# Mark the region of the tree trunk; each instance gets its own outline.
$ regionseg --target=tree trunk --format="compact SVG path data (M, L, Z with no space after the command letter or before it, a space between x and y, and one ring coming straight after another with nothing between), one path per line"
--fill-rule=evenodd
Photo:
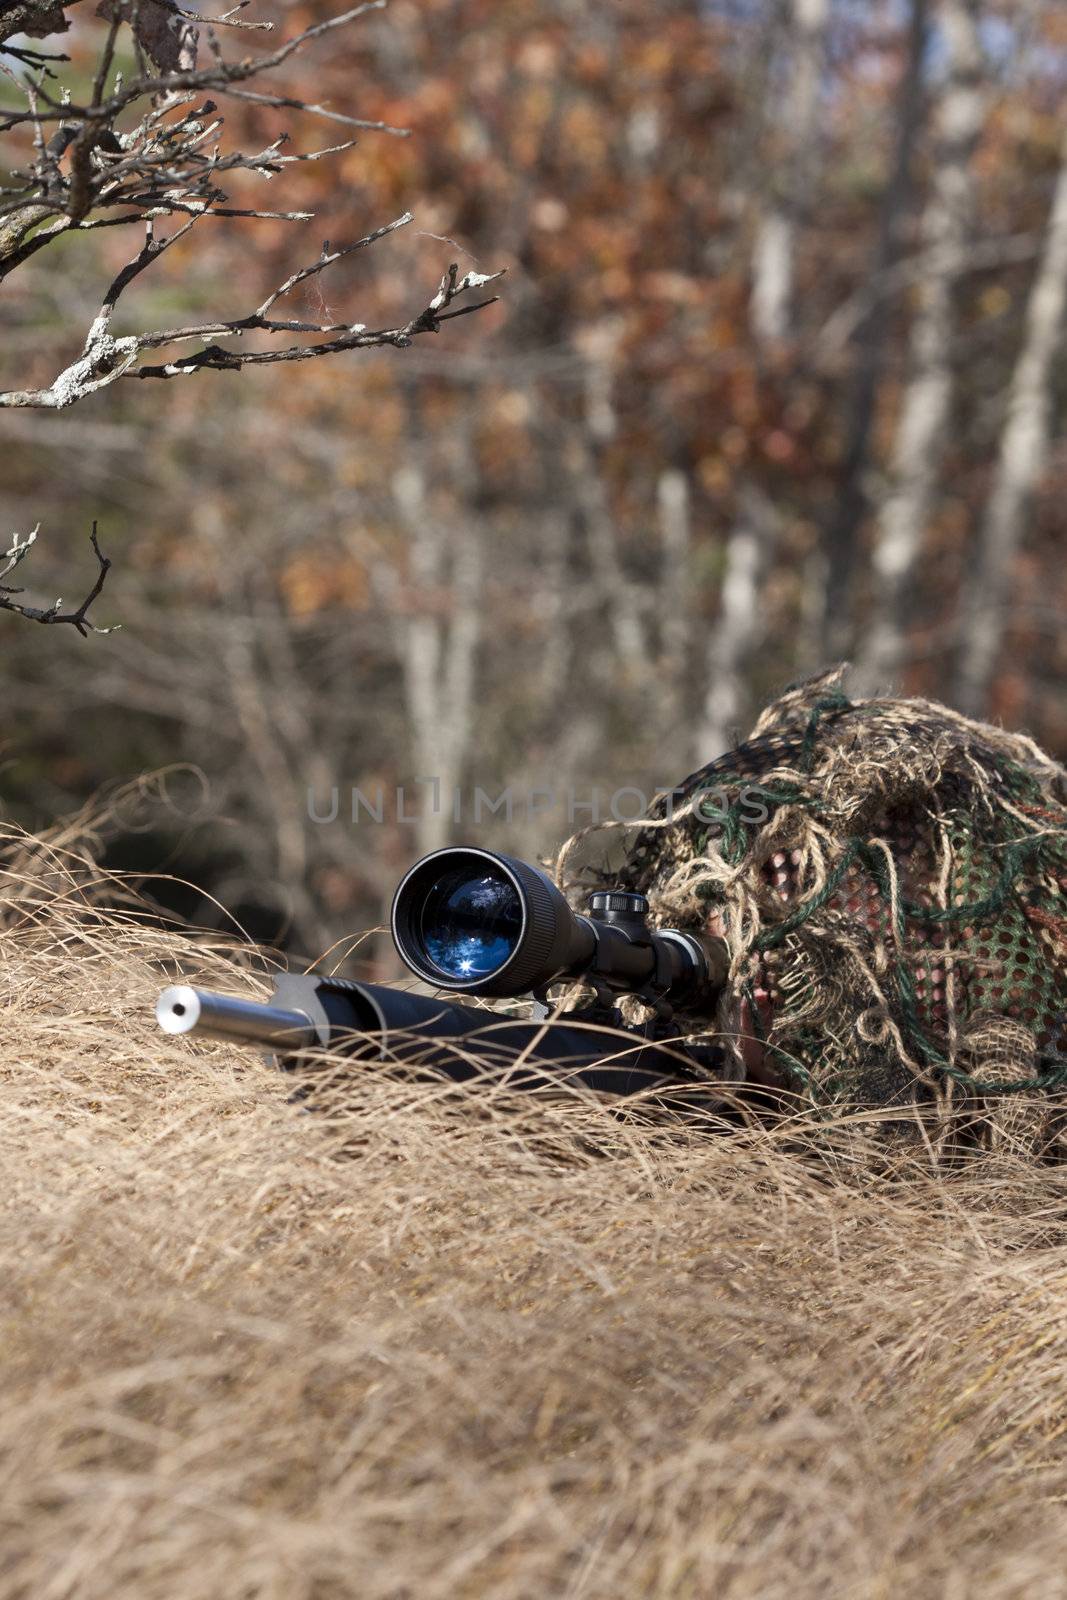
M758 225L753 247L750 320L753 333L762 342L783 340L792 333L795 238L811 199L817 160L821 84L831 0L791 0L788 26L789 48L789 88L781 123L790 130L790 150L773 185Z
M604 450L615 434L617 422L612 392L613 380L606 349L591 354L585 369L584 429L572 439L573 492L581 517L593 576L605 600L617 659L631 685L648 684L651 666L648 632L645 621L646 599L640 586L627 575L622 543L605 487Z
M693 757L695 765L702 765L735 744L743 730L742 724L752 707L743 676L764 633L764 621L760 603L762 582L779 534L774 509L764 496L751 488L743 493L738 521L728 539L720 614L710 633L707 655L707 685L703 713Z
M890 491L881 511L873 557L875 585L872 622L858 656L855 686L863 693L886 688L905 660L915 567L934 500L940 462L950 418L956 294L973 212L974 190L972 156L982 130L985 101L977 0L943 0L938 17L946 56L944 84L940 93L931 190L921 222L927 263L919 284L918 307L910 339L911 375L904 392L893 452Z
M1047 465L1050 431L1052 366L1060 345L1067 294L1067 132L1061 146L1061 161L1044 246L1027 305L1023 339L1010 383L992 490L981 526L976 553L962 591L957 630L958 660L954 690L956 705L973 716L987 712L990 689L1000 653L1010 595L1013 563L1024 531L1028 509Z
M684 761L688 753L688 739L681 743L686 719L694 600L691 567L691 510L689 484L684 471L670 467L661 473L657 482L657 502L662 574L657 605L660 622L660 658L658 676L662 697L665 752L668 759Z
M856 362L844 401L846 436L837 490L824 527L826 584L822 612L823 661L838 660L852 648L852 584L859 538L867 509L866 478L869 466L869 449L888 342L889 322L885 300L878 298L856 332ZM879 282L891 271L900 253L900 237L910 195L913 150L923 119L922 82L927 39L928 0L912 0L906 57L897 104L894 165L883 198L870 277Z
M475 668L483 605L483 555L478 531L468 525L438 526L426 507L423 475L417 467L404 467L394 478L394 493L409 531L411 580L417 594L412 606L401 606L399 633L415 772L411 775L420 792L405 795L405 811L415 819L417 849L421 855L448 843L453 831L453 797L466 772L474 725ZM447 591L449 606L441 604Z

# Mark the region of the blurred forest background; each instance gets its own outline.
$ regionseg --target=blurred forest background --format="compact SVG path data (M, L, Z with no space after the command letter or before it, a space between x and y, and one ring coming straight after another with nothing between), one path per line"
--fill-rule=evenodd
M434 775L444 791L651 788L677 780L742 734L763 695L845 657L858 690L899 686L1026 729L1061 758L1067 753L1062 333L1067 282L1067 7L1051 0L395 0L287 65L288 93L410 129L406 140L369 132L340 157L290 168L273 182L271 204L316 212L314 223L212 222L173 248L122 304L140 326L244 312L329 240L356 238L410 208L414 223L296 290L292 311L388 326L424 302L448 264L506 274L499 303L409 347L109 388L64 411L0 411L3 533L42 529L19 578L43 596L80 594L94 575L86 536L94 518L114 568L93 615L122 631L91 639L0 614L3 814L39 827L101 789L171 763L195 763L209 784L171 783L172 805L126 805L108 848L111 865L183 875L200 889L160 892L202 924L227 922L215 899L258 935L310 952L379 920L395 881L417 852L473 833L449 814L350 823L351 786L369 796ZM107 230L43 250L0 290L0 388L49 381L75 354L130 241ZM564 804L529 817L523 804L480 825L478 841L536 856L572 829ZM261 144L287 126L302 149L330 142L302 116L245 103L226 112ZM85 6L62 45L89 75L105 25ZM340 8L256 2L284 35ZM339 785L338 819L312 821L308 796L323 813Z

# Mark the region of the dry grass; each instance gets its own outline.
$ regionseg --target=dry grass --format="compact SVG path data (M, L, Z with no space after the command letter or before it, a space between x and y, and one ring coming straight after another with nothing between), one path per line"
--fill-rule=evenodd
M254 985L247 960L94 912L71 878L23 855L0 884L3 1193L0 1597L46 1599L441 1600L463 1597L945 1597L1067 1597L1067 1177L996 1157L944 1177L866 1157L861 1134L795 1127L719 1136L621 1118L577 1096L509 1104L365 1069L324 1093L314 1115L286 1103L292 1084L234 1049L163 1039L150 1006L174 959L219 988Z

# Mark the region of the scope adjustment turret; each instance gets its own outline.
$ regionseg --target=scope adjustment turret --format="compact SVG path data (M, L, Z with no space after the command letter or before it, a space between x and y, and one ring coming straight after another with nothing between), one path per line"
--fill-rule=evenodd
M649 912L649 902L643 894L615 889L594 891L588 898L588 913L595 921L606 923L645 923Z

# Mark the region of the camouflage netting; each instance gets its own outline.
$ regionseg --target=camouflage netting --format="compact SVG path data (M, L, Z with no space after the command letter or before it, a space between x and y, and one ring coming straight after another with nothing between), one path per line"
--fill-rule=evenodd
M961 1139L1008 1140L1051 1153L1063 1153L1067 1078L1067 774L1030 740L968 719L936 703L907 699L849 700L840 670L794 688L766 709L748 740L683 782L669 819L639 830L626 878L650 896L658 921L724 933L730 951L731 975L717 1022L740 1063L752 1033L792 1089L816 1104L927 1105L933 1140L954 1148Z

